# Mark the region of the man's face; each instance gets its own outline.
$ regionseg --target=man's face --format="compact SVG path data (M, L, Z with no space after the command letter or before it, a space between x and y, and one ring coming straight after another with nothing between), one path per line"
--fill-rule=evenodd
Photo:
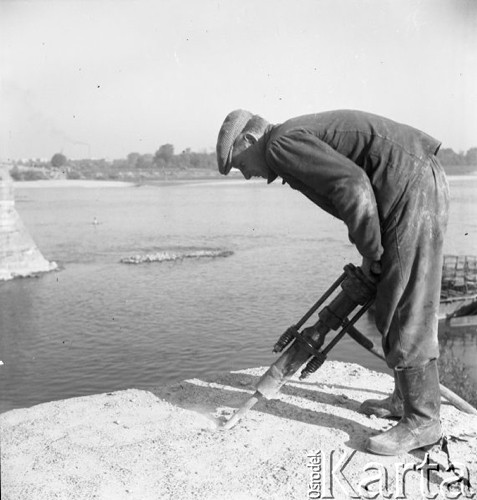
M253 137L247 134L239 138L239 139L234 146L232 161L232 167L239 169L244 177L248 180L253 177L257 177L268 178L268 170L263 155L258 147L254 147L256 143Z

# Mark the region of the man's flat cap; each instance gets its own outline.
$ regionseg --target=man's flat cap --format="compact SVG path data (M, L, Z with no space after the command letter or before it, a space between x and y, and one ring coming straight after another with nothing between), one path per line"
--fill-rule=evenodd
M216 149L218 166L219 172L224 175L228 174L232 166L232 161L233 145L236 139L244 129L253 115L249 111L239 109L233 111L227 115L220 129L218 137Z

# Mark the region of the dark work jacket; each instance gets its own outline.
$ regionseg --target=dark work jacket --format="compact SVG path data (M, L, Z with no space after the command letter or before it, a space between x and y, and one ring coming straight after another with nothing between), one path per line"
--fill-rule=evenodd
M273 126L265 135L265 157L269 170L269 183L279 176L293 188L299 190L316 204L334 216L344 221L348 228L349 236L362 256L379 261L383 251L381 244L381 231L385 231L397 207L405 200L408 189L428 160L429 156L437 154L441 142L414 128L379 116L360 111L340 110L301 116Z

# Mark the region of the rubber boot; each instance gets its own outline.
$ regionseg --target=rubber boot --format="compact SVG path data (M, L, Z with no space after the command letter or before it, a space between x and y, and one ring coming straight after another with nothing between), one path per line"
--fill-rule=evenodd
M360 405L359 412L368 415L375 415L380 418L400 418L404 415L403 402L397 379L396 373L394 371L394 377L395 385L393 393L386 398L380 400L378 399L372 399L366 400Z
M402 454L421 447L432 445L440 440L442 433L440 423L440 394L439 379L436 360L435 359L423 366L405 369L396 370L397 380L403 397L404 409L404 415L396 426L383 433L368 439L365 446L367 451L375 454L392 456Z

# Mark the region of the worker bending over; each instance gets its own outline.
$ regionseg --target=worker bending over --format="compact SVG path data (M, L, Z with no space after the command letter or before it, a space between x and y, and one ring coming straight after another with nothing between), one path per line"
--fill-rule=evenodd
M232 167L239 169L245 178L262 177L270 184L278 177L292 188L301 192L314 203L346 224L350 238L362 256L362 268L366 275L377 283L375 310L376 325L382 335L382 344L388 366L394 371L395 387L393 394L384 400L367 400L361 407L361 411L383 417L400 417L400 421L391 429L367 440L366 448L369 452L385 455L396 455L437 442L441 438L439 377L436 360L439 354L437 331L441 280L443 239L447 223L449 191L445 174L436 157L440 142L415 128L366 112L346 110L324 112L297 117L275 126L261 117L244 110L235 110L228 114L220 130L216 147L219 172L227 176Z

